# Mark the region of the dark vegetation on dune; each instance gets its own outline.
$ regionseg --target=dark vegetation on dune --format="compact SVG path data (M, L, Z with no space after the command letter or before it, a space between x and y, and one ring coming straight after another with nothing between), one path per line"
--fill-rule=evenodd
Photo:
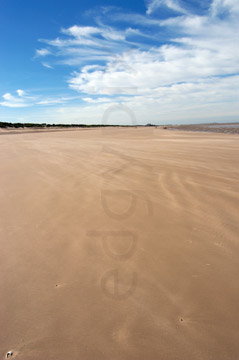
M99 127L116 126L114 127L123 126L121 125L117 125L99 124L94 125L78 124L51 124L41 123L43 124L37 123L14 123L4 122L0 122L0 128L5 128L7 129L12 128L16 129L17 128L32 128L36 129L55 128L76 128L95 127ZM123 125L124 126L129 126L127 125Z

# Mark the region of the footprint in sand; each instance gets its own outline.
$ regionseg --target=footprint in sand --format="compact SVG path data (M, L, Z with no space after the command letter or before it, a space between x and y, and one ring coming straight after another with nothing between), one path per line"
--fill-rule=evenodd
M55 284L56 289L57 288L69 286L68 284Z
M13 351L8 351L6 354L6 358L11 358L13 355L14 354Z

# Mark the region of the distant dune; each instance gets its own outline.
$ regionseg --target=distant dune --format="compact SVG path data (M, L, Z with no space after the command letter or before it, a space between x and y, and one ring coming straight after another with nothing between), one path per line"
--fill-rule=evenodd
M114 128L71 131L20 133L16 136L0 136L0 239L1 243L0 260L0 359L7 357L22 360L81 360L237 360L239 356L239 311L239 240L239 143L237 134L173 131L150 127L133 129Z

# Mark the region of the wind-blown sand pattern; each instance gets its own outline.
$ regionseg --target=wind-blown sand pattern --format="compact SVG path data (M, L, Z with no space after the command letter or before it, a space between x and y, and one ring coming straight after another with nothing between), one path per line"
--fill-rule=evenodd
M239 356L239 205L239 135L207 133L190 133L148 128L128 129L103 129L17 134L0 137L0 204L0 239L1 243L0 260L0 359L4 359L8 351L13 351L11 358L30 360L67 360L166 360L238 360Z

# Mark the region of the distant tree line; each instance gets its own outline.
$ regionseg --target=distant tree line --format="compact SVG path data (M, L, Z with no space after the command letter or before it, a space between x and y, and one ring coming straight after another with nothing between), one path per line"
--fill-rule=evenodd
M0 128L41 128L39 129L46 128L73 128L92 127L103 127L112 126L117 127L121 126L128 127L132 125L118 125L98 124L91 125L81 124L59 124L33 123L16 123L4 122L0 122Z

